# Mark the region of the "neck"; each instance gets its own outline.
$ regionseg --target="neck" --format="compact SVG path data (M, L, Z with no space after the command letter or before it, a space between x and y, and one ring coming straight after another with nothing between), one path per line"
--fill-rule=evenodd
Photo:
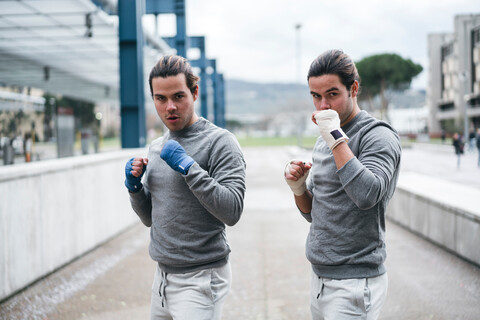
M354 98L352 98L352 111L348 117L343 121L341 122L340 126L342 127L350 122L360 111L360 109L357 103L356 97Z

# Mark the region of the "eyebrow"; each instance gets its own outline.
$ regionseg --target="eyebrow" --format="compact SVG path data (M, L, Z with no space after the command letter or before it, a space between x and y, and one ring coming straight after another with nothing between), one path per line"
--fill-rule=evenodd
M340 90L336 87L333 87L331 88L326 91L327 93L333 91L338 91Z
M334 91L338 91L340 90L336 87L333 87L331 88L327 90L326 89L326 93L328 93ZM321 95L319 94L318 93L314 91L310 91L310 94L314 94Z
M185 94L185 91L180 91L176 92L172 94L173 96L176 95L181 94ZM155 97L162 96L166 96L163 94L158 93L154 94Z

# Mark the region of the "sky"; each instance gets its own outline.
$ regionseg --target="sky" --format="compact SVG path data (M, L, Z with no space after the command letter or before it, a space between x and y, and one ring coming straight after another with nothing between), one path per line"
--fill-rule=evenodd
M316 0L186 0L187 36L206 36L206 58L217 60L217 71L223 74L225 78L265 83L269 82L280 83L306 82L306 76L310 63L320 54L329 49L341 49L357 61L369 55L385 53L395 53L422 65L424 70L412 83L413 88L426 88L428 80L427 72L428 68L427 39L429 33L451 33L454 29L454 16L460 14L480 14L480 1L475 0ZM160 36L171 36L175 34L175 16L161 15L159 21ZM295 28L300 23L300 29Z

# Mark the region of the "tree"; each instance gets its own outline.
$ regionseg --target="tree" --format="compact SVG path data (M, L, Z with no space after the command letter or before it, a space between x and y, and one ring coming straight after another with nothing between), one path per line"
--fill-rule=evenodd
M372 99L379 94L381 102L380 113L381 111L381 118L388 118L388 108L389 102L386 96L387 89L403 90L409 87L413 78L419 74L423 70L422 66L413 62L409 59L404 59L396 54L379 54L366 57L358 62L356 64L361 80L362 93L359 97L359 100L368 100L372 106Z

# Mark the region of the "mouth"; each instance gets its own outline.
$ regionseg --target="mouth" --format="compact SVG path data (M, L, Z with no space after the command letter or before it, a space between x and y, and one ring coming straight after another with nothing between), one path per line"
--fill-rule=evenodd
M176 115L169 115L165 118L168 120L166 121L173 122L177 121L180 117Z

